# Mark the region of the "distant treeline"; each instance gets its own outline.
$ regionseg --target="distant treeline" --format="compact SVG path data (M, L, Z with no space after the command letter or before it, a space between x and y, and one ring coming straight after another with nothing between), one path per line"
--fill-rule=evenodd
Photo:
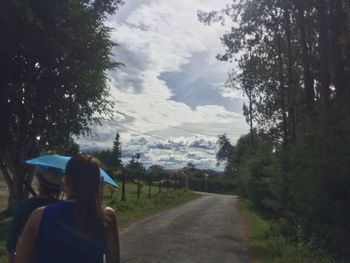
M236 184L234 180L232 178L228 178L223 176L209 177L206 179L205 177L189 176L188 181L189 189L195 191L214 193L228 194L232 194L235 193L236 188Z

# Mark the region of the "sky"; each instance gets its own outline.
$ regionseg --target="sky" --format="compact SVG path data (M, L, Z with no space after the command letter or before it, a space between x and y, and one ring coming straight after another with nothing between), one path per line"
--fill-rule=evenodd
M123 161L125 165L136 152L142 153L140 161L147 167L153 164L158 164L170 169L180 168L190 161L198 168L220 170L224 167L217 167L215 156L218 149L217 143L218 135L227 134L233 144L242 135L248 132L248 127L242 114L242 106L245 99L240 91L228 89L224 87L228 72L235 65L215 60L216 55L225 51L219 38L229 29L229 23L224 26L219 24L208 26L198 22L197 10L208 11L219 10L227 4L228 0L126 0L124 5L112 16L107 19L106 24L113 29L111 34L112 40L119 44L113 50L113 56L116 61L124 63L124 67L108 73L111 97L115 102L115 113L112 119L103 121L101 127L92 127L92 136L79 138L80 149L102 149L111 148L117 131L121 135Z

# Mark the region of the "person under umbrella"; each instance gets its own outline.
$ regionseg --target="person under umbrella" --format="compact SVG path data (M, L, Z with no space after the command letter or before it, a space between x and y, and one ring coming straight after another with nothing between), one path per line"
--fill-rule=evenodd
M107 263L120 263L120 257L118 229L115 211L111 208L104 208L102 205L102 184L98 162L95 158L82 155L78 155L71 158L68 162L65 171L64 183L67 199L45 207L37 208L30 217L23 231L22 240L20 244L16 258L16 263L26 263L30 262L41 263L74 263L79 262L90 263L102 263L105 257Z
M28 199L21 202L15 211L6 244L6 248L8 253L8 263L14 263L15 261L16 249L18 240L27 221L32 212L37 208L57 202L60 195L62 191L63 183L63 176L57 173L56 169L42 169L38 168L35 173L38 183L38 195L34 197Z
M59 174L60 172L63 176L65 174L65 170L68 162L71 158L72 157L62 155L54 154L51 154L47 155L43 155L32 159L26 160L23 162L30 166L42 168L46 168L55 169ZM104 183L112 186L118 188L117 184L104 170L100 168L100 175Z

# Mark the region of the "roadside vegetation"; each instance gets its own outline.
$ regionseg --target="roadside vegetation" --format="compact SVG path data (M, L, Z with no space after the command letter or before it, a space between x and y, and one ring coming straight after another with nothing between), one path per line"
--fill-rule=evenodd
M292 240L288 240L282 233L281 224L277 224L271 220L262 217L259 213L255 212L251 204L244 200L240 205L246 225L246 229L248 252L254 263L332 263L334 261L326 252L316 248L310 244L302 242L293 242Z
M350 260L350 78L350 1L318 0L242 0L230 2L220 10L211 12L198 12L199 20L206 24L231 20L232 27L221 38L225 51L217 56L218 60L233 62L226 84L228 89L240 89L245 96L246 100L243 106L243 111L250 129L249 133L238 139L221 135L219 141L220 149L217 155L218 161L226 166L225 172L235 176L237 180L237 193L245 200L249 201L258 218L265 218L272 222L273 227L269 227L271 234L265 236L267 244L272 242L272 247L280 244L277 250L270 250L272 257L281 254L286 263L294 252L301 256L293 262L313 262L305 252L309 248L324 251L337 262ZM288 244L298 244L294 248ZM235 139L234 145L230 140Z
M148 196L148 187L141 187L143 188L140 194L140 199L137 198L137 184L133 183L126 183L126 201L121 201L121 191L118 189L111 199L108 190L105 191L104 204L113 207L117 213L119 226L122 227L144 217L154 214L169 208L186 202L199 196L200 195L193 192L183 190L183 188L175 190L171 188L163 188L160 194L158 185L152 185L151 193L151 197Z

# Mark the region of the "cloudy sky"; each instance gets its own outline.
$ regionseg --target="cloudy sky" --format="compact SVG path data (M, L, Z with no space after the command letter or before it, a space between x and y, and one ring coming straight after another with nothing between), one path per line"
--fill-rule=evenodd
M217 135L226 133L233 142L242 134L247 133L248 129L241 111L243 99L240 92L229 90L223 87L228 71L234 65L217 61L215 57L223 48L219 38L227 30L228 26L217 25L207 26L200 23L197 18L197 10L207 11L220 9L225 6L228 0L131 0L127 1L113 17L108 18L107 25L113 28L112 39L120 45L113 50L116 60L124 63L125 67L109 73L110 81L110 91L116 103L116 113L112 120L104 121L102 126L94 128L93 136L78 139L82 148L111 148L116 132L120 132L123 149L124 164L136 152L142 153L141 161L147 166L151 164L159 164L169 168L179 168L190 162L201 168L223 169L216 166L215 154L217 150Z

